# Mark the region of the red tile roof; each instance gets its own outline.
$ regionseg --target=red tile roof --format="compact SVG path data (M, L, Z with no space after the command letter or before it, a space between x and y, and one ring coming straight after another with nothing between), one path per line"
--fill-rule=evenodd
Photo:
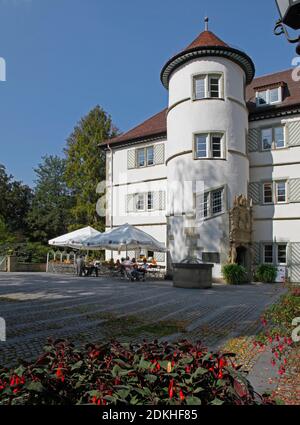
M247 88L246 96L248 107L250 114L264 113L268 110L274 110L287 108L300 104L300 86L299 82L294 81L292 77L292 69L264 76L254 79L252 83ZM167 126L166 119L168 109L164 109L164 110L155 115L133 129L111 140L109 144L120 144L131 141L136 141L145 139L149 137L154 137L167 134ZM257 88L277 85L283 85L283 101L281 104L262 107L256 107L256 94Z
M300 104L300 86L299 81L294 81L293 76L292 78L293 68L288 70L282 71L277 73L271 74L256 78L247 88L246 96L248 104L248 108L250 113L258 113L262 112L264 113L269 110L276 110L285 108ZM256 108L256 93L259 89L263 90L267 88L277 87L282 86L283 88L283 100L280 104L274 105L267 105Z
M108 144L115 144L142 139L149 137L154 137L166 134L166 124L167 108L162 111L148 119L141 124L125 133L111 140Z
M201 33L198 36L184 51L187 51L194 48L201 47L208 47L215 46L230 47L213 33L210 31L205 31Z

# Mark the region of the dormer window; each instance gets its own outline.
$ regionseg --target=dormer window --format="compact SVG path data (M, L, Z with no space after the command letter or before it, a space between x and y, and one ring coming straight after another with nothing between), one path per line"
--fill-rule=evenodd
M223 98L223 78L222 74L212 74L202 75L198 75L193 77L193 100L199 100L209 98Z
M263 90L261 90L257 91L256 96L256 102L257 106L271 105L281 103L282 101L282 86L274 88Z

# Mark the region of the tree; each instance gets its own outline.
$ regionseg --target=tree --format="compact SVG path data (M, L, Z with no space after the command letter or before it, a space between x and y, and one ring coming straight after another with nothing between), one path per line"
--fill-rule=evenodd
M104 226L104 219L98 216L96 210L96 205L98 198L96 190L98 184L106 179L105 153L99 147L100 143L117 135L118 131L114 126L111 118L100 106L96 106L88 115L81 119L67 140L67 146L65 150L66 158L66 180L68 185L74 196L76 201L72 211L73 224L70 228L70 230L88 225L103 230Z
M67 187L65 179L66 161L58 156L43 156L42 161L35 170L36 176L36 185L34 191L34 197L31 208L28 215L28 222L31 232L31 239L46 243L50 239L62 234L66 232L69 224L70 216L70 211L73 200L69 190Z
M26 219L32 200L32 190L26 185L13 179L13 176L7 174L4 166L0 164L0 214L5 223L7 230L8 231L22 235L26 235L28 231Z

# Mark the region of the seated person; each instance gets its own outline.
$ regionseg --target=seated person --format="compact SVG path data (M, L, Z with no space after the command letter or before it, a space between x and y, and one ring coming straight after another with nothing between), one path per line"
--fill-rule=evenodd
M138 272L143 274L143 277L145 277L145 275L149 266L147 262L147 260L145 257L143 260L143 264L138 268Z
M138 265L135 258L132 259L132 263L131 280L133 281L135 279L139 281L139 279L140 275L139 277Z
M133 267L132 262L129 257L126 257L125 261L122 263L124 272L128 274L129 276L131 273L132 267L132 265Z
M151 268L155 268L157 266L157 262L155 258L153 257L154 258L150 258L150 266Z

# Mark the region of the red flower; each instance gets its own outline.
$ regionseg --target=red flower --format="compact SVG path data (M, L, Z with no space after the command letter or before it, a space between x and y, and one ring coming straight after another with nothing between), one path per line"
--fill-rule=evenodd
M174 382L173 378L170 382L168 390L170 400L171 399L172 399L174 395Z
M185 398L184 394L182 390L180 390L179 395L181 401L183 401Z
M63 382L65 381L65 377L63 372L61 366L59 366L56 372L56 376L58 380L59 379L62 383Z

